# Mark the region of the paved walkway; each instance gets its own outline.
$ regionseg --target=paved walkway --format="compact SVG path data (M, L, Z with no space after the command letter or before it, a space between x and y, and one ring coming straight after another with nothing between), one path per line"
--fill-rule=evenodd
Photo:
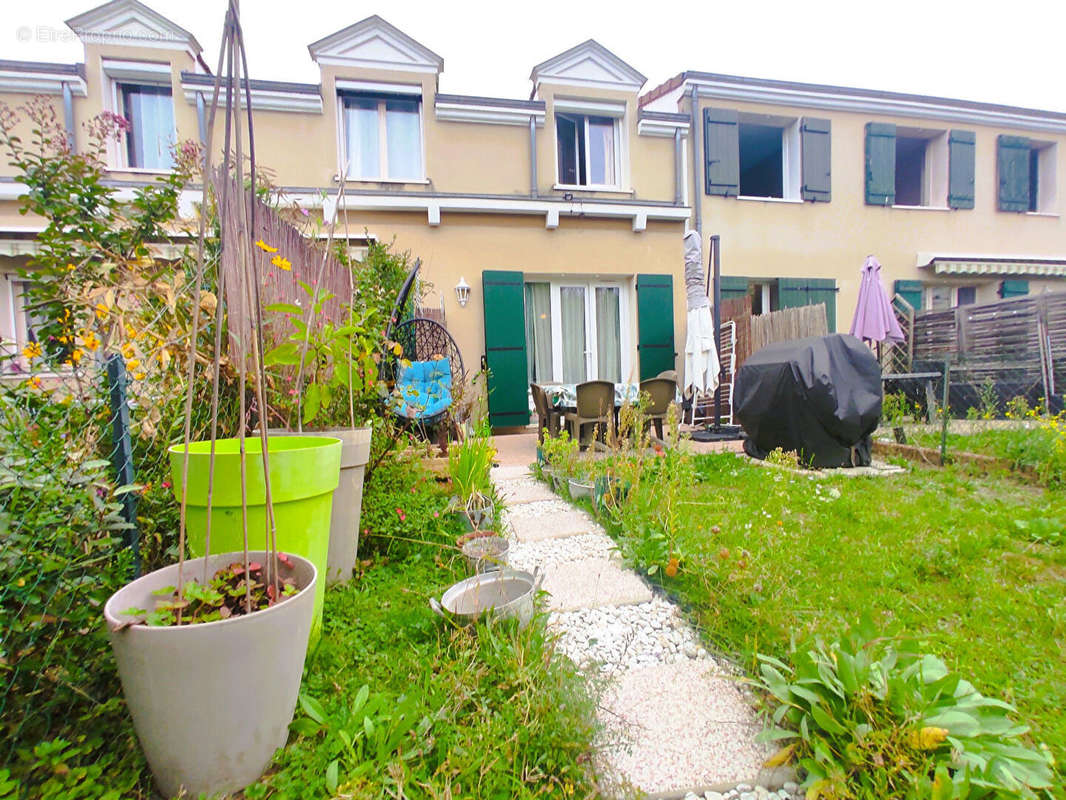
M753 741L760 728L748 698L730 667L710 655L674 605L654 594L640 576L623 566L613 541L589 514L565 502L530 475L527 464L535 460L535 434L496 437L499 465L491 473L506 506L505 521L512 542L508 559L514 568L531 570L538 565L545 573L544 588L548 592L549 624L558 634L558 648L580 666L600 693L598 711L601 723L597 765L609 792L621 795L632 788L653 797L714 796L717 791L729 796L788 797L787 791L772 795L765 787L776 789L777 775L761 767L771 751Z

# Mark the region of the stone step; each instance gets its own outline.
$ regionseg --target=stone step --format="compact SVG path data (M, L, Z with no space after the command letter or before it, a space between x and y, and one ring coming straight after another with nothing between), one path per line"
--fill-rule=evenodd
M494 466L490 469L490 477L495 482L506 480L529 477L532 476L527 465L506 465Z
M602 727L598 751L599 767L610 783L627 783L650 795L668 795L699 787L703 790L730 789L740 783L757 784L765 781L763 765L774 749L754 742L754 736L763 728L735 678L711 660L699 659L633 669L623 673L607 685L597 707Z
M564 611L644 603L652 600L652 593L649 587L634 573L621 567L617 560L605 558L589 558L581 561L557 563L544 568L545 576L542 588L551 595L546 606L551 611Z
M514 568L530 571L536 566L546 567L561 563L585 560L589 558L619 558L615 544L605 533L589 533L560 538L521 543L512 540L508 552L509 561Z
M587 533L603 533L602 529L589 515L573 508L563 501L554 499L520 504L507 509L505 521L510 527L516 539L520 542L538 541Z
M513 506L531 502L551 500L558 498L544 483L535 480L531 477L524 478L502 479L495 482L496 488L505 506Z

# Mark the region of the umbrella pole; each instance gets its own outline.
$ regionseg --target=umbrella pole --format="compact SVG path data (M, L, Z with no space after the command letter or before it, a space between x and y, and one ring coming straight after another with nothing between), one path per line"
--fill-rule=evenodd
M716 355L719 361L719 371L714 401L715 412L713 430L718 433L721 428L721 340L721 320L720 261L720 235L715 234L710 237L710 242L712 250L713 281L708 283L709 287L713 286L713 314L714 336Z

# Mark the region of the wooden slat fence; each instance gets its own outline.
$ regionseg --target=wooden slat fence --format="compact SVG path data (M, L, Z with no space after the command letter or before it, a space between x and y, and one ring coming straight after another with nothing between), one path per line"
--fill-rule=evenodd
M825 304L818 304L784 309L767 314L751 317L751 327L750 342L752 353L769 344L815 336L825 336L828 332Z
M325 244L308 239L295 226L281 218L274 209L256 199L255 228L251 238L276 249L276 253L268 252L253 244L251 251L252 264L258 280L261 306L265 307L275 303L295 303L307 309L311 298L297 282L302 281L313 286L322 265ZM222 232L222 268L225 274L227 314L231 343L242 329L250 332L251 320L242 303L236 280L240 273L235 247L229 243L236 242L237 220L242 198L231 175L226 198L227 209L218 216L227 223ZM324 319L335 323L342 320L352 289L352 273L331 252L327 258L318 290L336 295L324 304L321 314ZM279 314L264 311L264 336L267 349L287 336L292 329ZM223 177L217 172L213 184L217 201L222 199ZM280 265L271 262L277 257L286 260Z
M1052 292L1015 298L987 304L964 306L944 311L920 312L915 316L913 340L913 362L915 370L951 359L953 377L977 387L995 383L1001 401L1017 394L1035 400L1048 394L1060 395L1066 392L1066 292Z

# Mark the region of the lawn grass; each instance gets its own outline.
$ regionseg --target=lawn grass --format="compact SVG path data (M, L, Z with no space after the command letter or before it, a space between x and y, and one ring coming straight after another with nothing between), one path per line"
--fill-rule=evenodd
M754 465L731 453L694 458L697 480L684 488L676 544L684 559L676 578L665 578L666 588L690 609L710 645L737 658L752 672L757 651L785 658L791 643L819 635L833 639L868 612L880 624L921 641L923 649L944 659L985 693L1012 702L1033 729L1033 739L1048 744L1060 765L1066 757L1066 682L1062 673L1066 647L1066 549L1031 540L1017 521L1036 525L1048 518L1066 517L1066 494L995 476L980 477L952 468L937 470L909 466L906 473L884 478L831 478L819 481L795 472ZM644 481L633 499L635 518L652 518L662 501L662 488ZM637 534L613 531L624 539Z
M458 560L423 553L404 561L379 564L351 583L327 591L322 641L308 659L302 693L314 700L301 704L288 747L278 755L272 774L245 792L249 798L299 799L316 797L519 798L585 796L592 791L592 775L587 761L592 739L592 703L572 667L562 659L553 660L541 617L522 632L513 621L461 631L448 626L431 612L426 601L463 576ZM365 705L355 712L363 685L369 687ZM337 759L336 783L331 786L330 763ZM311 720L315 713L325 716L325 726ZM347 734L354 741L351 751L343 741ZM397 719L403 709L409 722Z

